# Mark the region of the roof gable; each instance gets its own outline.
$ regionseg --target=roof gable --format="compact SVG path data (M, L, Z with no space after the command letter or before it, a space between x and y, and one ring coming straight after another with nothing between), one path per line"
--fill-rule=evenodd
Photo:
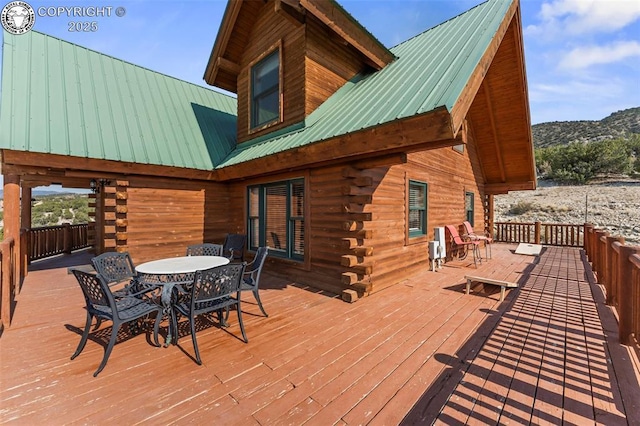
M480 63L501 28L506 28L514 15L515 3L502 0L490 0L448 21L430 29L390 49L397 59L383 69L365 76L358 76L341 88L307 118L302 126L293 126L291 132L241 144L218 168L229 166L329 139L376 127L396 121L445 110L451 113L466 89L478 91L478 87L469 87L469 82L477 71ZM454 138L462 125L462 119L455 122L450 118L447 124L448 132L442 132L442 138Z
M245 50L255 21L262 7L272 7L282 15L300 23L304 23L307 12L314 16L347 44L351 45L363 57L365 62L374 69L381 69L395 59L393 54L347 12L333 0L272 0L264 2L236 0L229 0L205 71L204 78L207 83L237 93L237 78L240 71L240 57Z
M236 142L236 100L223 94L152 71L41 33L33 31L17 36L4 32L2 79L2 100L0 106L0 148L138 163L210 170L232 150Z

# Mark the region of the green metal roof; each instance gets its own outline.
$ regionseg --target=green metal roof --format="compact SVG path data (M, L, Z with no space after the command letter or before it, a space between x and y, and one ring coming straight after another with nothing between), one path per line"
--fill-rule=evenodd
M429 112L444 107L450 112L492 40L512 3L512 0L489 0L460 15L390 49L397 59L378 72L365 76L360 76L345 85L306 118L304 126L291 126L290 132L267 138L261 138L241 144L216 168L222 168L335 137L393 121Z
M398 58L380 71L355 78L342 87L302 122L236 146L236 99L202 87L188 83L34 31L17 37L4 32L2 91L0 109L0 148L149 164L183 167L204 170L219 169L393 121L429 112L444 107L450 112L494 36L514 0L490 0L389 50Z
M147 164L172 166L206 170L212 170L236 145L236 99L197 85L182 81L35 31L21 35L3 34L2 98L0 106L0 148Z

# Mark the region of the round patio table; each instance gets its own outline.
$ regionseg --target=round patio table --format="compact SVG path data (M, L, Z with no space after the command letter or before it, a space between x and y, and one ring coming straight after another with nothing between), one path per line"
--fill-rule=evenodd
M220 256L183 256L156 260L140 264L136 268L139 283L143 285L162 287L161 296L161 301L164 308L164 314L169 316L171 323L173 323L173 315L171 307L173 288L177 285L193 283L195 272L199 270L205 270L228 264L230 259ZM171 331L172 325L169 325L165 346L168 346L172 340Z

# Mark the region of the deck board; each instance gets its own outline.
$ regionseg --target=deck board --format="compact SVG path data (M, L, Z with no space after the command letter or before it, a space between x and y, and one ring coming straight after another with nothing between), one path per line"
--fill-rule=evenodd
M197 335L204 366L195 365L189 327L181 326L179 345L155 349L143 335L132 336L124 329L104 371L96 378L91 377L105 350L97 338L89 341L83 353L73 361L69 359L79 340L84 321L83 299L74 277L65 273L67 264L87 263L90 257L86 252L35 263L17 300L13 322L0 339L0 424L191 423L259 425L300 424L312 425L391 424L482 424L515 423L632 424L636 418L637 381L629 371L637 372L624 349L610 342L616 329L577 249L545 248L540 258L512 254L516 245L493 244L493 258L476 268L462 262L450 263L436 273L427 269L395 286L348 305L335 295L281 280L265 272L261 297L270 317L263 317L250 293L243 295L243 317L250 343L242 342L234 312L227 330L203 321ZM500 304L498 287L475 285L470 295L464 295L467 274L517 282L520 288L508 290L506 300ZM108 338L111 324L103 324L96 337Z

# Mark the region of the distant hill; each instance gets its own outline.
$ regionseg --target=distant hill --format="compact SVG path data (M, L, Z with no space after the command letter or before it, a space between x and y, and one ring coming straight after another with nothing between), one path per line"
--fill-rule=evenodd
M628 138L633 134L640 134L640 107L636 107L616 112L601 120L597 121L570 121L541 123L532 126L532 132L534 144L536 148L546 147L555 145L566 144L577 141L588 142L610 139Z
M74 196L79 194L65 191L38 190L33 190L32 193L32 197L41 197L58 196L65 195ZM0 189L0 199L3 199L3 191L4 190Z

